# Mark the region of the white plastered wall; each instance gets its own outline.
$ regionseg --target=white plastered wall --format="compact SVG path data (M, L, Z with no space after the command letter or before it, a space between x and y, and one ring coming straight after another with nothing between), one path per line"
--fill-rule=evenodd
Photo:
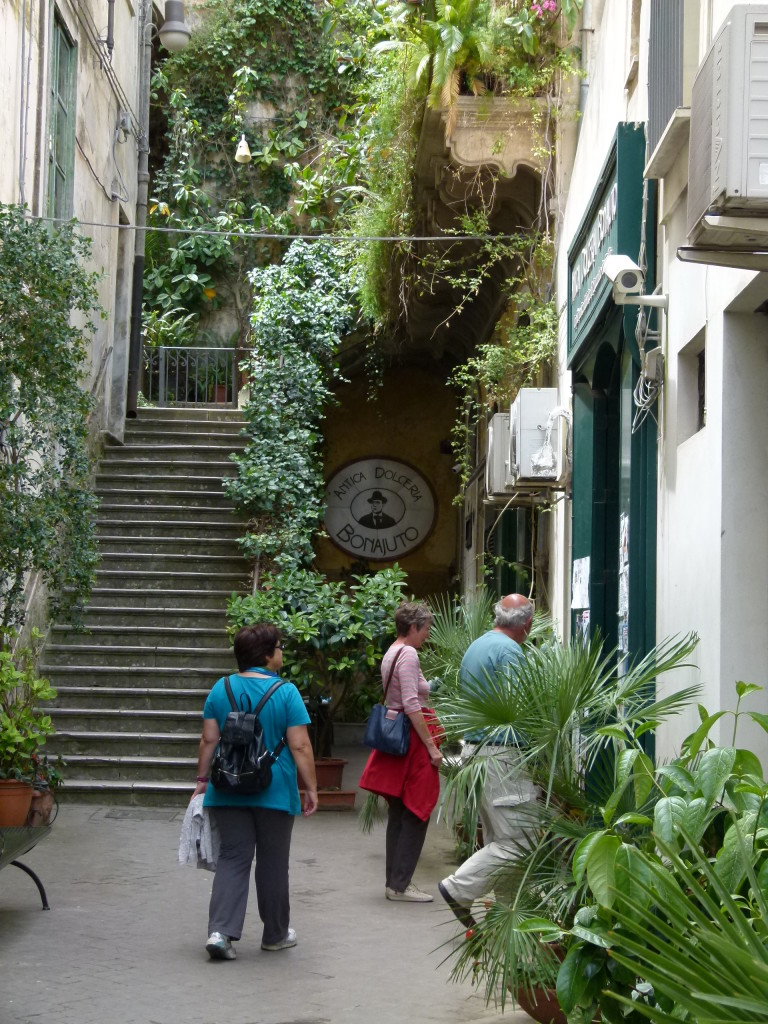
M661 267L669 304L664 341L666 360L659 451L657 637L696 631L701 639L693 658L696 668L675 673L662 682L661 692L696 682L701 688L701 703L711 712L735 707L734 683L739 679L768 686L768 529L766 511L768 492L768 402L768 319L753 311L768 298L768 276L724 267L684 264L676 259L677 246L686 244L687 146L661 185ZM683 738L699 724L698 712L694 709L657 731L657 753L662 759L677 755ZM715 1L702 4L700 23L686 23L686 34L699 29L698 59L705 57L710 40L732 5ZM700 429L695 421L698 392L691 359L704 346L706 424ZM739 730L738 743L755 750L768 768L768 741L761 728L745 724ZM727 715L712 729L714 741L731 743L734 721ZM748 696L745 707L768 712L768 694Z

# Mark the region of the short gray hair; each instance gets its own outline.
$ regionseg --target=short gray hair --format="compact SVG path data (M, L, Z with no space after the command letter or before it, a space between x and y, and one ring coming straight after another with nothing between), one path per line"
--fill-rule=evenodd
M428 623L432 623L434 619L433 613L425 603L419 602L405 602L400 605L396 611L394 617L398 636L406 636L409 632L411 625L415 625L418 630Z
M505 608L501 600L494 605L494 626L502 628L508 628L517 629L523 627L532 618L533 612L533 604L528 600L524 604L509 608Z

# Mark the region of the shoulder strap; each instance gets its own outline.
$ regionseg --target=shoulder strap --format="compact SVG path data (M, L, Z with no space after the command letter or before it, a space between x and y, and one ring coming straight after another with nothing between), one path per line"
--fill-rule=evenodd
M401 645L400 648L394 657L390 668L380 703L385 704L387 692L391 682L397 661L402 653L405 645Z
M234 696L231 686L229 676L227 676L224 681L227 695L231 705L232 710L236 712L240 710L237 705Z
M264 695L257 706L254 713L257 718L259 713L267 702L278 688L285 684L285 680L280 679L275 682ZM272 752L272 757L275 762L286 745L286 739L284 735Z

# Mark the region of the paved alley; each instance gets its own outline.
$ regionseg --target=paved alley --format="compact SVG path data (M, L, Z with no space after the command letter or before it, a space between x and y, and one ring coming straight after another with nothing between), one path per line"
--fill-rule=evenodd
M415 881L438 898L429 906L386 902L383 891L384 826L367 836L360 832L356 813L326 812L295 822L291 869L292 924L300 936L297 947L276 954L260 951L260 927L253 892L236 962L210 962L204 950L211 874L176 863L183 808L127 808L63 803L50 836L23 859L43 880L52 910L43 913L33 881L11 865L0 873L0 1024L390 1024L401 1021L470 1024L501 1019L468 984L451 983L445 957L459 926L439 899L436 884L450 863L451 841L444 827L432 825ZM359 777L360 752L340 752L351 759L347 770L350 784ZM518 1024L530 1021L524 1013L508 1011L502 1019Z

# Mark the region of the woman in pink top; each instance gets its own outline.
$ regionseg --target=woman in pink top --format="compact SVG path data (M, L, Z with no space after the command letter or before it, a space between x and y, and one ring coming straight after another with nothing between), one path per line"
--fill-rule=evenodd
M428 606L420 603L407 603L400 606L395 615L397 638L384 656L381 667L383 685L389 677L392 666L395 662L386 697L387 707L405 711L411 723L410 746L404 758L373 750L360 780L360 787L387 798L389 811L386 838L386 870L385 893L387 899L406 902L431 902L433 897L413 886L412 879L424 842L431 812L439 796L439 769L442 759L438 746L442 736L439 726L428 704L429 684L421 672L417 650L428 636L433 618Z

